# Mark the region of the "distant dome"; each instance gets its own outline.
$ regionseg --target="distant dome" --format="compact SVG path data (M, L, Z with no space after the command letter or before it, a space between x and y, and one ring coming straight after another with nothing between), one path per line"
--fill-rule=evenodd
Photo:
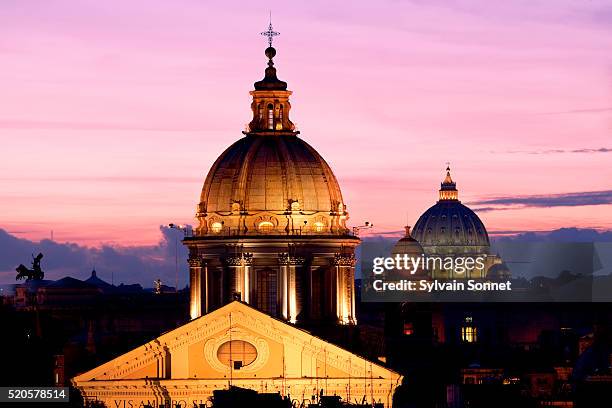
M505 279L509 279L511 276L511 272L505 262L501 262L492 266L488 269L486 277L492 280Z
M455 184L450 175L450 168L447 168L446 178L441 185L439 201L422 214L416 223L414 229L413 236L426 250L438 247L447 246L455 247L456 252L480 252L489 248L490 244L488 235L485 226L476 214L458 200L458 191Z
M405 226L405 236L400 239L394 246L391 253L394 258L398 255L402 257L405 255L414 260L408 262L418 262L417 259L423 257L424 251L419 242L411 236L411 226ZM399 273L396 272L394 275L402 275L399 277L405 279L410 277L417 278L415 277L422 278L426 274L425 270L421 265L413 275L403 270Z
M400 239L394 246L392 250L392 256L405 254L409 256L420 257L423 253L423 249L419 242L411 236L410 226L405 226L405 236Z

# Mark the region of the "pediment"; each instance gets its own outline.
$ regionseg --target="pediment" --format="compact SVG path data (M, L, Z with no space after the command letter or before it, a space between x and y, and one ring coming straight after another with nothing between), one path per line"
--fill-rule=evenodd
M74 378L75 383L94 381L110 381L144 379L222 379L231 376L235 378L344 378L349 377L400 378L399 374L345 350L281 320L277 320L241 302L235 301L227 305L164 334L112 360ZM230 366L237 361L245 365L230 371ZM230 346L228 359L228 341L234 348L233 352Z

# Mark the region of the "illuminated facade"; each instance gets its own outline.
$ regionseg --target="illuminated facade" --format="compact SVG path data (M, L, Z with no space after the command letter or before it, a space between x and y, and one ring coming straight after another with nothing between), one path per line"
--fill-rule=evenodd
M212 166L205 181L196 215L199 222L193 233L182 242L189 248L190 284L190 322L72 380L86 400L99 400L110 406L192 406L206 403L212 392L233 385L262 392L278 392L302 403L315 402L320 394L341 396L345 400L357 399L391 406L394 390L403 380L400 375L310 334L296 325L331 328L334 333L340 332L335 325L355 325L354 249L361 241L346 228L348 213L337 181L330 167L314 149L301 139L289 118L291 93L277 77L272 59L277 52L270 46L265 52L269 60L264 79L255 83L252 106L253 118L242 138L222 153Z
M191 318L197 318L235 299L248 303L270 315L298 324L310 325L323 323L355 324L354 249L360 242L347 228L348 213L337 181L329 165L313 148L300 138L290 118L290 94L286 83L278 79L273 61L276 51L271 46L265 50L268 61L264 79L255 83L252 94L252 119L243 137L224 151L212 166L204 183L196 216L198 223L193 236L183 240L190 253Z
M108 407L136 407L148 405L155 407L188 407L206 404L213 391L226 388L230 385L271 393L289 394L296 404L314 402L321 390L327 395L339 395L345 400L363 399L370 404L373 400L390 408L394 391L403 379L400 375L314 336L282 320L273 318L244 303L235 301L162 335L137 348L74 378L73 382L87 401L101 401Z

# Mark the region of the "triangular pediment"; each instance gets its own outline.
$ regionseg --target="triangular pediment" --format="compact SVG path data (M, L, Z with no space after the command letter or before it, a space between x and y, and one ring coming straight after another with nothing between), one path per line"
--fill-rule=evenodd
M268 378L382 378L400 380L399 374L354 354L283 321L271 317L244 303L235 301L210 313L193 320L178 328L163 334L149 342L74 378L76 384L93 381L115 381L145 379L194 379L253 378L261 379ZM238 369L229 369L238 362Z

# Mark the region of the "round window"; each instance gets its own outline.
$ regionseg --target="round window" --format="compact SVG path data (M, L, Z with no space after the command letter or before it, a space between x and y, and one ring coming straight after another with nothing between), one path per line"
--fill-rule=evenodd
M222 364L237 369L241 367L246 366L254 362L257 357L257 351L254 345L242 340L232 340L224 343L217 349L217 357Z

